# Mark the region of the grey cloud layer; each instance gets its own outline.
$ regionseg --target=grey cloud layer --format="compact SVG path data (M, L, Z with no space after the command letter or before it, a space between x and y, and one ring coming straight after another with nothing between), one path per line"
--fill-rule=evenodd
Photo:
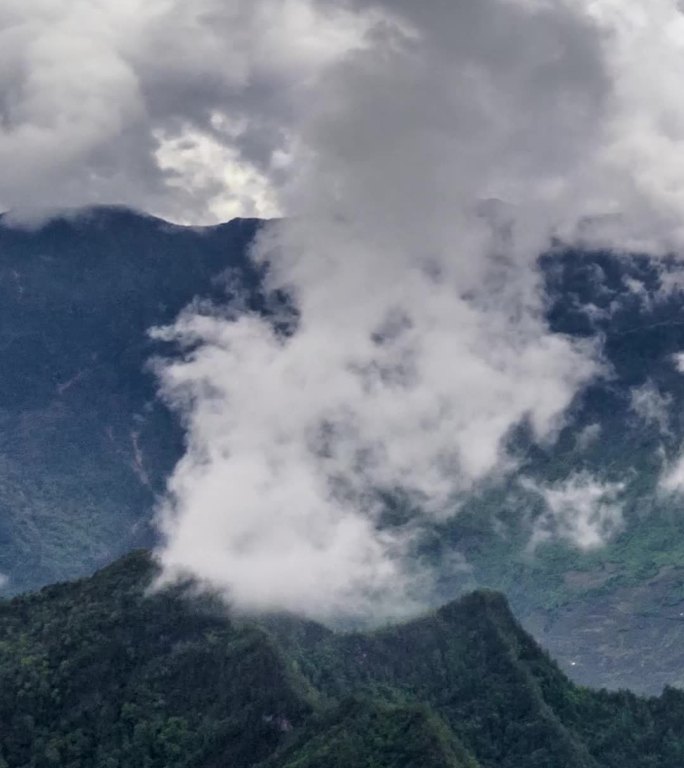
M678 148L684 134L684 111L678 98L684 55L684 19L674 0L568 0L552 3L541 0L383 2L368 0L126 0L115 3L104 0L5 0L0 7L0 208L50 208L99 202L125 203L184 222L197 223L243 214L270 215L279 210L291 212L280 193L292 173L292 151L310 111L321 99L320 76L358 47L394 34L392 28L414 33L414 56L422 58L428 48L419 41L429 28L430 59L414 69L404 88L408 103L441 116L433 121L438 142L440 129L451 130L454 107L460 110L457 130L480 132L482 124L497 141L500 167L496 193L514 201L520 195L510 179L524 172L546 182L545 197L556 197L571 159L586 171L579 193L584 208L593 213L641 211L630 235L646 239L666 229L679 239L684 163ZM496 168L495 161L472 147L460 159L468 167ZM432 79L454 78L449 100L441 104L429 97L444 90ZM602 133L601 156L595 156L597 133ZM405 119L399 108L385 119ZM459 88L471 97L453 99ZM526 115L540 116L535 126Z
M124 0L114 3L103 0L40 0L29 4L16 0L6 0L0 6L0 161L4 170L0 182L0 207L21 209L114 202L128 204L178 220L198 223L241 213L267 215L273 212L271 181L277 177L277 157L286 147L299 92L318 69L358 40L357 19L332 6L318 6L308 0L260 0L256 2L204 0Z

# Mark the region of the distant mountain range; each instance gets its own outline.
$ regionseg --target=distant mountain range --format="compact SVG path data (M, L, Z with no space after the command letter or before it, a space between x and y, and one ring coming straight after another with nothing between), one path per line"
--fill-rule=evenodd
M657 692L667 683L684 684L684 523L679 495L662 493L659 483L667 467L674 466L684 443L684 379L673 356L684 350L684 274L676 260L654 261L642 256L571 252L560 248L542 258L549 325L558 332L600 340L608 374L578 396L556 443L536 447L522 429L511 437L511 449L520 459L517 474L484 489L425 543L424 556L444 569L434 597L435 605L471 588L486 586L503 590L526 627L557 656L564 669L581 682ZM183 430L157 397L149 360L165 350L147 334L151 327L172 321L194 298L224 301L237 289L255 309L263 308L259 273L246 254L260 222L240 219L217 227L184 228L120 208L93 208L28 229L0 216L0 567L6 595L90 573L131 549L154 544L153 509L167 476L183 451ZM530 535L545 510L535 487L552 487L578 475L622 485L619 496L625 523L604 547L582 552L571 542L552 538L530 551ZM372 715L351 709L350 722ZM425 729L440 728L426 714Z
M222 604L207 596L189 596L182 585L148 595L154 568L144 551L130 555L88 579L0 603L0 766L65 766L120 768L361 768L680 768L684 754L684 693L669 688L660 698L642 699L630 693L597 692L573 685L515 620L501 594L478 591L412 622L370 633L340 634L292 616L230 617Z

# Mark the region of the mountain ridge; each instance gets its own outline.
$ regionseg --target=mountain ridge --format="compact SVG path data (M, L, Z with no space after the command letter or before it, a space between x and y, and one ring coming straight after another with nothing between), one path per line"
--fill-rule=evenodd
M574 685L516 621L504 597L483 589L406 623L363 633L336 633L292 616L236 617L213 595L199 593L187 583L149 592L157 568L146 551L136 551L90 577L0 602L0 765L4 767L65 765L116 768L211 768L228 763L236 768L330 768L423 766L433 768L668 768L680 765L684 749L684 693L669 689L659 698L644 699L626 692L595 691Z

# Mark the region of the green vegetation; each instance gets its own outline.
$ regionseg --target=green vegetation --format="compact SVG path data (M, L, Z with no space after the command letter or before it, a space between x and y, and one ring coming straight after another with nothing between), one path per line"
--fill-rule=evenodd
M339 706L313 718L296 737L265 764L265 768L389 768L477 768L477 762L469 755L443 722L425 706L407 704L399 705L386 702L378 698L346 698Z
M503 597L494 592L478 591L429 615L406 624L369 633L336 634L312 622L282 615L259 619L231 618L215 597L200 595L188 584L149 592L155 569L145 552L136 552L86 580L56 586L0 604L0 765L4 768L208 768L415 768L681 768L684 760L684 693L669 689L659 698L643 699L629 693L597 692L572 684L514 620Z
M211 601L187 602L176 588L147 599L144 595L152 573L148 558L134 553L89 580L55 587L2 604L0 619L0 766L96 766L100 768L157 766L174 767L219 764L246 766L269 754L278 743L282 732L267 718L284 718L297 725L310 710L304 684L292 679L276 648L263 631L253 627L236 628Z
M149 328L171 322L196 297L226 300L229 268L240 275L240 289L248 290L254 280L245 251L258 223L247 219L204 229L179 227L123 209L97 208L29 230L4 225L0 215L0 543L0 574L8 578L4 590L15 593L91 573L132 548L151 545L154 534L147 523L157 494L163 490L165 479L182 453L182 429L156 396L156 383L148 362L161 348L148 337Z

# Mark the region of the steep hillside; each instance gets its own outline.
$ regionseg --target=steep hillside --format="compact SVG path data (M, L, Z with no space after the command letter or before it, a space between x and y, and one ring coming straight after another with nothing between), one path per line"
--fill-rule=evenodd
M370 634L338 634L288 616L263 619L231 618L214 599L176 587L149 595L145 594L154 570L145 553L132 554L87 580L53 587L0 604L0 766L208 767L223 765L269 768L356 768L360 766L442 768L663 768L680 765L684 754L684 694L669 690L659 699L640 699L632 694L595 692L574 686L513 619L503 597L491 592L477 592L418 620Z
M196 296L225 298L233 269L242 285L253 286L255 278L245 255L258 222L242 220L207 229L182 228L123 209L91 209L69 219L58 219L32 231L5 224L0 216L0 573L7 578L6 589L15 592L65 578L86 574L136 545L150 541L149 520L154 500L182 450L182 431L155 397L155 380L146 365L158 349L147 336L150 327L169 322Z

